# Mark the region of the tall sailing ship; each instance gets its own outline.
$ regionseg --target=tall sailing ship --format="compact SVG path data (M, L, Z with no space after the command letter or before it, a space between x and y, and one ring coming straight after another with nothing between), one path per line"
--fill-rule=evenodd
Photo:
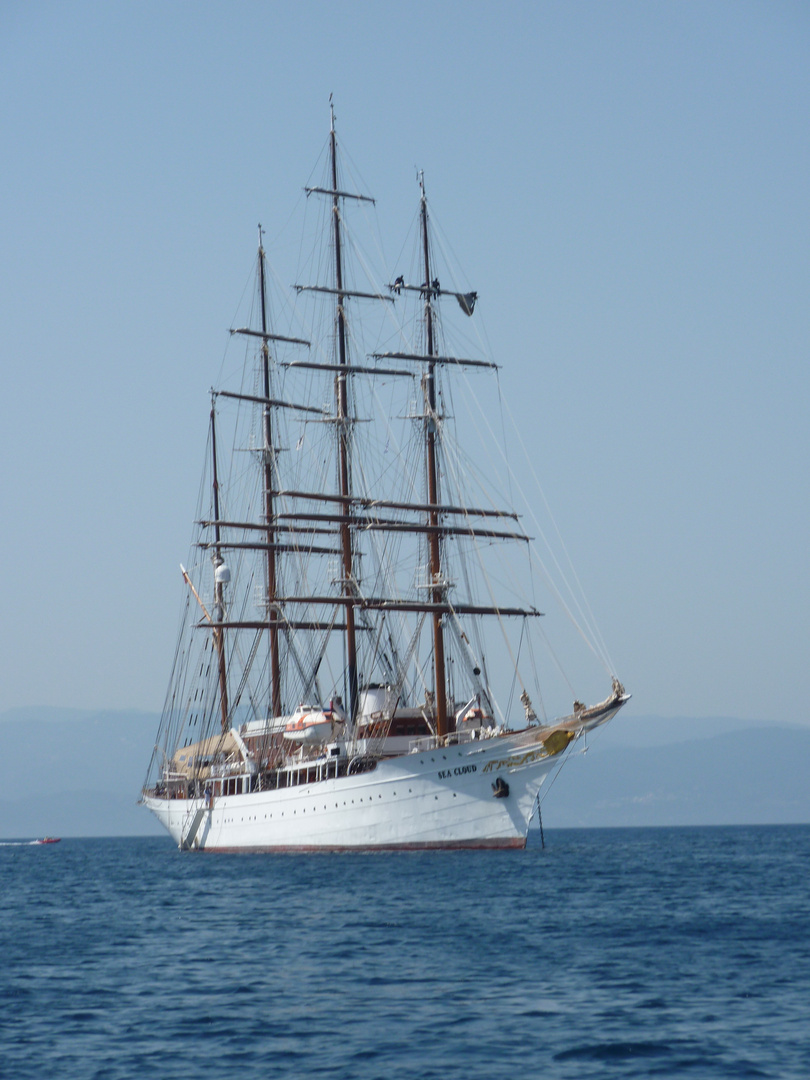
M449 348L448 324L472 319L478 294L441 286L422 175L410 275L398 274L384 287L358 282L361 254L348 223L352 212L373 214L369 197L349 190L341 175L333 112L321 185L306 188L307 203L318 200L325 243L309 255L313 281L294 285L292 313L315 331L281 334L270 323L267 266L260 228L254 324L230 331L245 344L246 361L240 384L212 391L205 473L188 570L182 568L185 602L172 675L142 799L183 850L251 851L397 848L524 847L542 786L588 732L611 719L629 696L607 666L612 690L603 702L551 720L545 714L533 635L543 617L534 600L537 575L534 543L506 498L509 483L486 478L480 459L499 460L489 415L497 394L464 421L475 382L492 378L497 364ZM305 312L305 300L320 306L320 317Z

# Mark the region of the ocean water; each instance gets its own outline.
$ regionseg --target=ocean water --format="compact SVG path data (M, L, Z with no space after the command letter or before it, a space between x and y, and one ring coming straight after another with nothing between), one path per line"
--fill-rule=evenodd
M47 847L1 845L0 1073L6 1077L60 1080L318 1077L357 1080L551 1078L699 1077L810 1078L810 826L784 827L553 831L524 851L284 856L180 854L168 839L72 840Z

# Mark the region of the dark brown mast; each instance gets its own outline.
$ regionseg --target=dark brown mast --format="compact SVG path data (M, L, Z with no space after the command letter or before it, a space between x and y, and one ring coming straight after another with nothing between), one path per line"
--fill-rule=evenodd
M426 354L428 358L427 370L422 380L425 401L426 421L426 441L429 518L430 529L428 537L430 574L432 586L432 603L440 606L444 600L440 547L438 474L436 451L436 402L432 292L426 199L423 174L420 174L421 200L420 205L424 265L424 287ZM451 728L447 714L446 683L442 612L434 609L432 616L434 652L434 668L436 707L436 734L440 737L446 735Z
M225 619L224 596L224 585L229 580L220 547L221 542L217 464L215 411L212 402L210 418L211 427L213 495L215 520L215 552L214 556L215 598L213 618L214 622L213 638L218 660L218 672L220 692L221 729L224 734L228 729L228 700L224 632L221 625Z
M331 116L330 143L333 221L337 302L336 306L338 349L337 359L338 371L335 381L337 414L339 487L343 510L340 530L344 587L344 596L351 599L354 595L352 547L350 518L351 512L350 441L351 436L348 395L347 361L340 220L340 193L338 187L334 108L330 105ZM346 646L348 693L348 714L353 721L356 715L358 700L358 680L356 646L355 613L353 605L349 602L346 606Z
M273 459L271 407L267 402L263 408L263 441L264 509L267 545L267 586L271 673L271 717L282 715L278 622L274 606L277 594L277 580L273 493L275 486L273 472ZM265 256L261 240L261 226L259 226L259 264L262 334L262 367L264 394L268 403L271 397L270 374L270 358L267 331Z

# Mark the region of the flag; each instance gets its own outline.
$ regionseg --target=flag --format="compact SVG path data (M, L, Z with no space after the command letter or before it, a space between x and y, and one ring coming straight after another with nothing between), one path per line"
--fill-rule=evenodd
M477 292L471 292L469 293L459 293L455 294L459 305L466 315L470 316L472 315L477 298Z

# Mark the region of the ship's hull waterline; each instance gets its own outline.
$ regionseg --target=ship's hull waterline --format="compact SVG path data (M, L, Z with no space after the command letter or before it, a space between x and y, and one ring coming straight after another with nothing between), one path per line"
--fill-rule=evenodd
M539 732L522 732L477 742L443 746L380 761L372 771L289 787L213 798L161 798L145 791L143 801L183 850L259 852L461 848L524 848L538 793L550 773L557 770L577 736L595 724L590 723L570 732L570 742L559 752L548 752ZM600 724L608 721L621 705L617 704L597 719Z

